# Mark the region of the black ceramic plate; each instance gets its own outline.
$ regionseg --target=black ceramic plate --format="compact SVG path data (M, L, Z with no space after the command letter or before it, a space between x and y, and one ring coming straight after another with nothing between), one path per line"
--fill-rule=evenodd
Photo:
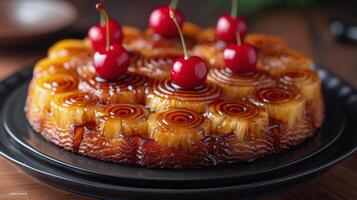
M113 180L113 181L120 180L130 184L134 184L148 187L153 185L166 187L191 186L195 187L211 185L212 184L217 185L221 183L226 183L232 180L238 180L242 182L248 181L252 175L255 178L302 161L318 153L326 148L336 140L343 131L345 120L344 114L338 104L331 103L334 97L327 95L325 99L327 105L333 105L326 108L326 118L324 124L315 137L309 139L304 143L284 152L254 161L250 163L241 163L216 167L212 167L198 170L180 170L148 169L141 167L129 166L101 161L81 156L64 150L44 140L40 134L33 131L27 121L23 111L27 90L28 80L12 92L7 99L4 105L3 116L3 123L6 130L13 138L27 150L35 154L38 158L47 162L49 161L57 167L66 168L80 173L84 173L89 176L94 176L98 179Z
M145 188L131 185L119 180L114 182L101 179L84 174L74 173L62 167L50 165L33 152L27 150L6 133L5 129L1 124L0 129L0 151L1 155L20 166L27 172L36 178L61 189L93 197L108 198L118 198L125 199L134 198L138 199L142 198L149 199L179 199L186 198L209 199L226 197L226 199L239 197L241 198L251 196L261 196L267 193L301 181L318 173L351 154L356 150L357 140L357 101L357 94L355 90L336 77L321 69L319 72L324 81L324 86L326 89L326 95L334 98L334 102L326 105L338 104L343 107L343 111L346 115L346 125L339 138L326 149L311 157L288 167L280 169L277 173L269 173L261 177L255 177L245 181L245 183L241 183L237 180L233 180L220 186L202 187L200 189L180 188L156 188L154 184L151 188ZM13 90L18 88L19 84L30 77L30 70L26 70L0 83L0 103L1 107L0 114L0 121L3 121L3 109L4 101L8 99L8 95ZM226 168L222 167L217 173L224 172Z

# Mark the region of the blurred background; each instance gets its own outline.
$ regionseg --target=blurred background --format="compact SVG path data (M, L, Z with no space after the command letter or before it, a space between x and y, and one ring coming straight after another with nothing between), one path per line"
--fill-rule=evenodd
M357 0L238 0L238 14L247 18L250 32L260 32L279 36L287 40L291 48L301 51L313 58L314 62L329 69L341 76L356 87L357 79ZM98 15L95 9L96 0L0 0L0 72L5 71L5 73L0 73L0 79L44 56L48 47L56 40L69 37L80 38L84 37L91 25L98 22ZM105 0L106 4L112 18L118 19L121 24L135 26L145 29L147 25L147 19L151 11L159 5L169 4L169 0ZM183 11L188 21L194 22L203 27L215 26L217 17L225 12L230 12L230 0L180 0L178 7Z

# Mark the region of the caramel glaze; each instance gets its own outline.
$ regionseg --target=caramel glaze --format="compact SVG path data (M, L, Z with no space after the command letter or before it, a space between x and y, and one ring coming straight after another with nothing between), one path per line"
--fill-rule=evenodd
M128 44L127 45L131 51L136 53L145 57L158 57L162 55L168 55L174 57L182 57L183 55L181 43L179 37L171 38L164 38L154 33L149 29L140 37ZM192 49L196 43L196 39L189 36L185 38L186 44L188 49Z
M185 148L170 147L160 144L153 138L144 134L125 136L119 138L111 139L105 137L98 127L95 121L90 121L83 124L72 125L69 130L59 128L50 120L46 120L46 125L42 135L49 141L61 146L67 150L80 153L82 155L104 160L126 164L133 164L156 168L196 168L213 165L243 161L250 161L268 154L274 151L280 151L280 150L299 143L304 139L312 135L312 130L308 128L308 133L302 128L295 128L304 132L294 132L282 122L273 118L269 118L270 123L262 132L259 137L247 137L244 142L238 142L233 132L223 135L219 135L212 132L207 132L198 138L198 142L190 148ZM174 128L174 126L195 127L202 123L203 117L206 115L194 114L198 117L187 117L180 112L170 112L160 117L159 123L163 126ZM290 91L288 86L257 92L256 98L259 102L277 104L287 102L292 98L296 98L297 94ZM243 118L255 117L257 109L250 109L246 105L237 107L226 104L217 104L215 109L223 115L239 116ZM130 117L140 117L143 112L132 112L126 109L122 110L110 109L109 104L103 115L118 115ZM177 93L177 89L168 81L166 81L167 86L164 90L168 98ZM179 95L184 101L192 98L191 95L197 95L197 92L193 93L180 91ZM205 91L198 97L204 100L211 99L209 94L208 89L199 89ZM73 105L73 101L66 100L65 103ZM78 103L86 104L84 100ZM256 134L248 133L252 136ZM163 95L160 91L158 94Z
M198 38L198 43L192 50L193 54L197 55L204 58L211 66L220 68L224 68L223 51L227 44L227 43L216 39L215 34L215 29L209 28L202 31ZM288 45L284 40L277 37L260 34L251 33L246 35L243 41L250 44L255 47L259 55L258 60L263 59L267 55L277 54L284 51L288 49Z
M154 82L149 94L146 98L146 103L153 111L165 110L168 108L183 108L190 109L197 112L201 113L205 111L205 109L209 102L213 101L218 98L222 97L222 92L221 88L215 85L210 83L206 83L202 86L190 90L186 90L179 87L172 83L170 79L165 79L161 80L158 80Z
M223 51L224 49L227 45L228 44L222 41L214 41L212 42L206 42L200 43L194 46L192 50L193 54L203 58L209 65L210 66L218 68L224 68Z
M145 91L147 87L150 83L149 79L145 76L133 73L129 73L123 77L119 78L118 80L110 81L105 80L98 77L91 77L87 79L82 79L80 82L79 89L92 93L99 97L103 103L136 103L143 104L145 96Z
M298 144L306 138L312 136L315 130L314 126L312 124L312 120L310 114L306 109L305 98L302 97L295 86L281 84L275 87L258 89L251 98L250 96L250 101L256 105L261 107L265 107L268 111L270 120L270 124L265 131L273 137L275 146L275 151L280 151L278 150L288 148L297 144ZM295 119L291 124L289 119Z
M322 124L324 116L323 112L324 108L323 98L321 86L321 82L316 72L311 70L299 70L297 71L290 71L279 74L279 79L284 83L290 85L296 85L300 92L307 100L307 104L308 114L310 114L313 121L314 128L319 128Z
M247 96L257 89L266 87L270 87L276 85L276 82L274 77L263 71L259 71L259 70L251 72L239 74L234 74L227 68L214 68L209 71L208 79L214 83L218 84L223 90L228 98L237 100Z
M307 137L311 136L312 132L308 135L303 134L289 135L287 129L282 122L270 118L270 123L268 127L262 131L261 137L257 138L249 138L244 142L238 142L235 135L231 133L219 136L213 133L203 136L198 143L187 149L168 147L160 144L152 138L141 135L124 136L116 139L110 139L104 136L96 126L94 121L72 126L70 131L66 130L46 128L42 135L49 141L61 146L67 150L80 153L82 155L106 161L116 162L126 164L134 164L154 168L198 168L206 166L217 165L242 161L251 161L255 159L266 155L274 151L278 151L301 142ZM171 113L162 120L163 123L180 125L189 123L189 127L195 125L203 120L194 120ZM241 109L229 109L229 113L241 113Z
M42 131L43 122L42 120L45 116L48 111L51 98L54 94L72 91L77 89L78 85L78 80L73 76L65 74L54 74L52 75L43 75L42 77L38 77L32 80L29 87L28 92L32 94L26 100L26 109L25 107L27 117L30 123L36 131Z
M210 101L216 99L221 96L220 95L220 88L213 85L214 84L207 83L202 86L195 88L191 90L187 90L180 88L173 83L170 79L165 79L167 80L158 81L154 83L153 90L152 92L156 95L161 97L168 98L172 98L177 99L183 101Z
M170 69L171 65L173 62L177 57L166 55L168 56L162 55L158 57L143 57L143 56L136 59L134 64L130 69L130 71L145 75L153 79L157 79L168 78L170 77Z

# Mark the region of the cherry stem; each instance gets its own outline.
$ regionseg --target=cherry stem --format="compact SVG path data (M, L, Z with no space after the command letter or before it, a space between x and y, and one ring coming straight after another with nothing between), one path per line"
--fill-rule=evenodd
M103 14L105 20L106 32L106 50L109 51L110 45L110 34L109 21L109 17L108 12L105 7L102 1L101 2L96 4L96 7L97 11Z
M231 16L232 18L236 18L237 17L238 7L238 0L232 0Z
M237 30L236 35L237 45L240 46L242 42L241 39L240 32L238 31Z
M185 60L189 58L189 56L185 42L183 34L179 25L176 19L176 17L174 12L170 7L169 15L170 13L170 17L174 22L178 30L182 45L184 53L184 58Z
M100 25L103 26L105 25L105 18L103 13L101 11L100 14Z
M171 0L169 7L174 10L176 9L178 2L178 0Z
M100 25L103 26L105 25L105 18L103 13L101 11L100 14ZM104 0L101 0L98 2L104 5Z

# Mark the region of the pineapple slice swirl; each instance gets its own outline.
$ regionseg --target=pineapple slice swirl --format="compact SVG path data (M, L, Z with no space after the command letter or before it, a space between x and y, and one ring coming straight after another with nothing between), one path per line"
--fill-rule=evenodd
M322 90L321 85L321 81L318 76L317 72L310 70L300 70L298 71L284 72L278 75L280 79L284 84L294 85L298 88L301 94L306 98L308 105L309 112L313 115L314 126L317 128L321 126L323 121L324 109Z
M50 118L54 120L57 126L63 129L69 129L73 125L78 125L95 120L95 111L97 107L99 100L95 95L85 92L79 91L75 91L73 92L59 94L54 97L51 102L50 114Z
M30 122L35 128L38 131L42 130L43 122L50 107L51 100L56 94L68 92L72 91L77 90L78 86L78 79L70 75L64 74L52 74L50 75L46 75L36 79L32 80L29 87L29 92L31 95L31 97L27 99L27 108L26 106L27 114L31 120L32 119L34 121Z
M146 57L142 56L135 60L135 61L131 68L128 69L132 72L133 72L145 75L153 79L162 78L169 78L170 76L170 67L173 62L175 58L176 57L161 55L163 56L157 57Z
M284 51L288 49L288 44L282 39L278 37L266 35L265 34L251 33L252 34L247 34L245 38L244 37L244 42L248 43L252 45L257 49L260 54L267 54L278 53Z
M157 57L163 55L167 55L173 57L182 57L183 55L181 44L178 38L164 38L154 33L153 33L152 29L148 29L137 38L125 45L130 51L135 52L145 57ZM200 32L200 28L196 25L191 23L185 22L182 27L183 34L186 38L187 46L190 50L197 42L197 36Z
M209 82L200 87L193 90L186 90L178 87L169 79L162 80L158 80L154 83L150 92L146 99L146 104L154 111L164 111L170 108L184 108L192 110L201 113L205 112L207 104L221 97L222 96L222 92L221 88Z
M104 134L106 138L114 139L115 138L120 138L124 136L128 136L139 135L143 137L147 137L147 123L149 112L144 106L136 104L110 104L102 107L96 111L97 123L99 126L100 131Z
M193 54L201 57L205 59L211 66L221 68L224 66L223 51L227 44L224 42L215 39L215 30L211 28L207 28L202 31L198 38L199 44L193 48ZM274 54L282 52L288 49L288 45L284 40L277 37L260 34L252 33L245 35L244 42L248 43L254 46L260 55L259 58L260 59L265 57L263 55L269 54Z
M150 137L154 139L159 144L163 146L176 148L181 149L188 149L192 148L198 144L210 132L208 119L201 114L187 109L172 109L162 112L158 112L150 115L148 125L148 130Z
M298 123L304 120L305 115L306 101L304 97L297 91L295 87L291 87L281 84L275 87L263 88L255 91L255 93L250 97L250 101L256 105L265 108L269 115L271 117L277 120L284 122L288 127L292 128L296 127Z
M223 90L227 96L227 98L234 100L238 100L250 95L257 89L265 87L271 87L276 85L276 80L275 82L274 77L263 71L257 71L241 74L234 74L224 68L214 68L209 71L208 79L214 83L218 84Z
M269 122L268 113L262 109L248 102L240 101L219 100L209 104L208 110L207 117L210 121L211 131L219 135L226 135L234 133L237 139L237 141L242 142L252 138L259 138L264 129L268 126Z
M301 53L296 51L287 49L283 51L270 53L268 54L260 54L258 60L257 65L257 69L263 70L268 72L273 75L277 75L285 71L294 71L304 69L312 69L312 61L307 57Z
M149 81L148 77L138 74L133 73L129 73L123 77L119 78L118 80L110 81L105 80L98 77L91 77L86 79L82 79L79 86L79 89L92 93L99 97L102 102L107 103L143 103L145 96L145 91L148 85Z

